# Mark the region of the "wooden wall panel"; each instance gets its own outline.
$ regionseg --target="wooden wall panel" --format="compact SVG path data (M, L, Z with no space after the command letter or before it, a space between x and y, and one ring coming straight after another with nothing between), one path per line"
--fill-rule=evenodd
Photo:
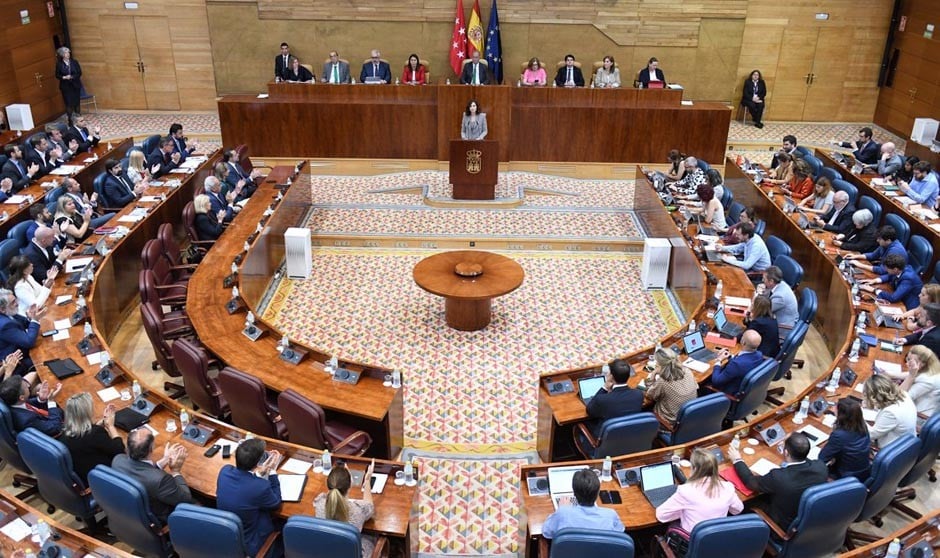
M30 103L34 120L37 125L59 116L63 111L63 104L54 75L55 49L54 37L62 34L58 8L54 10L54 17L49 17L45 0L0 0L0 70L0 107L13 103ZM20 19L19 11L24 9L29 11L30 23L23 25Z

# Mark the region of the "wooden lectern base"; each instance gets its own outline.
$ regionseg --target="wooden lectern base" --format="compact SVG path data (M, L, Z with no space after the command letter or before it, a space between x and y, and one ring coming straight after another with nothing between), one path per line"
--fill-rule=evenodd
M489 140L468 141L462 140L452 140L450 144L450 154L449 180L453 187L453 198L469 200L495 200L495 188L498 178L498 142Z

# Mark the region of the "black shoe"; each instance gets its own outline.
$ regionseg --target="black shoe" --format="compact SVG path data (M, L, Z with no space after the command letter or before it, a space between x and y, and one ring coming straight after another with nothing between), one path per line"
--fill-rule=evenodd
M759 122L757 122L756 124L755 122L755 127L759 129L761 129L764 127L763 123Z

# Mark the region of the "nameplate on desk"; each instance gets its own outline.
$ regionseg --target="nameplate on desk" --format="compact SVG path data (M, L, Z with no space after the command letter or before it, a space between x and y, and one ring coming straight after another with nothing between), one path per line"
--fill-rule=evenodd
M200 446L205 446L209 439L215 434L215 430L199 426L194 424L190 424L183 430L182 437L184 439Z
M253 325L247 327L242 330L243 335L250 339L252 341L256 341L264 334L264 330Z
M302 350L289 347L282 349L279 355L279 358L284 361L295 365L300 363L307 354L307 351Z
M550 380L546 382L546 389L551 396L568 393L572 393L574 390L573 382L569 379L554 382Z
M361 373L344 368L337 368L332 376L334 380L353 385L357 384L360 378L360 374Z

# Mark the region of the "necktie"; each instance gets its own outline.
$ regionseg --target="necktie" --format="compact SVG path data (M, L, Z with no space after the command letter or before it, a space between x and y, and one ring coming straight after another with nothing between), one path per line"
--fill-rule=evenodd
M49 415L49 411L34 406L28 403L25 403L25 407L29 410L40 416L47 418Z
M338 78L338 64L333 63L333 66L332 83L338 83L339 79Z
M122 175L122 176L118 177L118 180L124 185L128 192L128 193L132 193L132 189L133 190L126 177Z
M837 209L837 210L833 212L833 214L831 218L827 224L832 225L834 224L841 210Z
M373 77L377 77L377 71L378 65L379 64L375 63L373 65Z
M83 128L78 128L79 131L83 140L83 141L87 141L87 136Z
M474 84L478 84L480 83L479 76L479 64L474 64Z
M286 69L288 66L288 57L286 54L283 58L283 65Z
M568 70L568 75L567 82L573 82L573 70L574 69L570 68Z
M21 175L25 178L27 175L23 167L22 161L17 159L18 160L14 160L14 163Z

